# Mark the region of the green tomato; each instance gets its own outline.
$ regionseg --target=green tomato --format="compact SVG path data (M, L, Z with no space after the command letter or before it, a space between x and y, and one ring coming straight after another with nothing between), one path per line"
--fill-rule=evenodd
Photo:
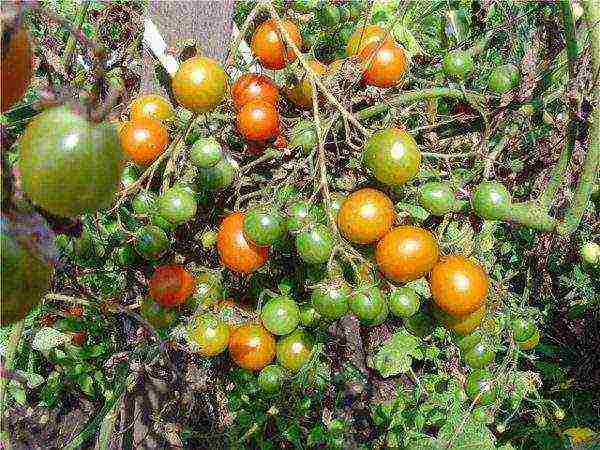
M262 391L266 394L271 395L277 394L280 392L283 382L285 378L285 373L284 369L280 366L276 364L272 364L263 368L260 372L258 376L258 385Z
M420 308L420 301L419 297L414 290L407 287L401 287L393 290L389 297L389 306L392 313L393 314L398 317L404 318L413 316Z
M374 287L364 287L357 290L349 299L349 305L350 309L358 318L362 323L372 322L379 318L386 303L383 295L378 287L372 286Z
M178 317L176 310L171 308L166 308L157 303L151 298L147 298L142 301L140 308L140 315L156 329L162 329L170 327L171 325L175 323Z
M214 190L223 189L230 186L237 174L238 168L238 163L229 158L222 158L217 164L211 167L198 169L198 186L207 190Z
M519 69L515 66L511 64L497 66L492 72L488 81L488 86L491 91L497 94L503 94L513 89L519 85L521 78Z
M319 0L293 0L291 4L292 9L297 12L302 13L309 13L317 7Z
M481 341L473 346L473 347L464 353L463 358L464 362L472 368L475 369L480 369L486 366L490 363L495 359L495 351L487 342Z
M358 1L352 1L347 4L348 16L349 20L354 20L358 19L361 15L362 10L361 3Z
M146 225L139 230L136 237L135 249L144 258L150 260L157 259L167 251L169 247L169 241L167 236L163 230L153 225Z
M350 290L345 282L339 280L335 280L320 285L311 293L311 300L313 305L320 315L326 318L334 320L339 319L347 313L349 308L348 302L350 295Z
M317 326L321 320L321 316L317 310L312 306L307 305L300 308L300 322L304 327L313 328Z
M200 137L193 145L190 151L190 160L197 168L207 168L215 166L222 159L223 155L221 146L214 137Z
M456 340L457 345L461 351L461 352L466 353L474 347L481 342L482 338L481 331L477 330L472 333L465 336L457 335L454 336Z
M600 265L600 245L594 242L588 242L581 246L580 253L581 257L584 263L591 265Z
M121 183L123 187L127 187L134 183L138 179L140 175L139 176L138 170L135 165L127 165L124 169L121 178Z
M215 315L210 313L205 313L195 319L193 326L188 331L189 338L196 347L196 351L203 356L214 356L220 354L227 348L229 340L230 332L229 326Z
M264 211L259 209L255 209L246 213L243 226L243 232L247 238L259 246L269 246L281 239L285 231L285 226L278 214Z
M197 209L197 204L194 195L188 191L178 186L175 186L167 191L158 198L158 211L161 217L176 225L184 223L190 220L195 216Z
M476 369L468 375L465 389L468 397L472 400L478 397L478 404L482 406L490 405L496 400L497 394L497 387L495 377L488 371L484 369Z
M285 203L291 199L298 194L298 189L294 186L290 184L284 184L275 192L276 201L281 204Z
M209 230L204 232L203 232L200 237L200 241L204 249L208 249L212 247L216 244L218 239L218 235L215 231Z
M384 297L384 301L380 312L375 319L371 320L362 320L362 323L367 326L372 326L370 327L378 326L384 323L389 313L389 307L387 302Z
M296 302L288 296L281 296L270 299L262 308L261 319L263 324L267 330L276 335L287 335L296 329L300 321L300 310Z
M334 247L334 242L333 237L329 229L323 225L316 225L311 228L302 232L296 236L296 249L299 256L304 262L311 264L320 264L328 262Z
M196 289L194 293L188 301L188 306L194 308L207 309L218 302L224 299L223 286L220 278L216 273L206 271L201 273L195 277L196 283Z
M444 182L429 182L421 186L419 193L419 201L422 206L433 215L442 216L455 210L457 202L456 197L449 184Z
M311 354L314 343L313 337L303 330L297 329L297 330L281 339L277 343L276 350L277 360L279 364L293 373L298 372L309 359Z
M289 146L290 149L300 148L305 154L309 154L317 145L318 141L315 128L312 122L307 120L299 120L292 130Z
M154 211L156 204L156 195L149 191L144 190L137 194L132 201L132 207L135 213L142 215L147 215Z
M512 321L511 326L513 332L513 336L516 341L519 342L525 341L531 338L535 333L537 331L537 327L534 321L527 319L523 318L519 318Z
M483 181L476 189L473 195L471 203L474 210L482 218L490 220L500 220L506 217L510 209L512 200L510 194L504 185L500 183L492 181Z
M363 150L363 163L372 173L376 179L385 184L394 187L402 185L414 177L419 171L421 160L421 153L415 141L411 135L404 131L394 128L388 128L374 133L367 141Z
M317 18L321 27L327 28L331 28L337 26L340 22L341 18L341 14L340 10L337 6L329 4L324 4L317 12Z
M458 50L453 50L446 55L443 61L442 68L446 76L453 78L464 80L470 75L473 70L474 66L473 60L471 55L468 51Z
M316 217L314 215L314 211L306 201L298 201L289 205L287 209L287 216L286 227L289 232L295 232L316 221Z
M154 214L151 218L151 224L158 227L164 231L164 232L168 232L174 230L177 226L170 222L159 214Z

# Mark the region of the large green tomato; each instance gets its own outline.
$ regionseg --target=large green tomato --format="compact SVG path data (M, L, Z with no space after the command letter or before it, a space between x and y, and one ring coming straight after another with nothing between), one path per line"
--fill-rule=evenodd
M474 369L478 369L482 368L486 366L494 360L495 356L495 352L492 346L488 343L484 341L481 341L468 350L463 354L463 359L470 367Z
M158 209L159 215L174 224L178 225L187 222L195 216L197 208L197 204L194 195L180 186L175 186L167 191L158 198Z
M472 207L479 216L485 219L492 220L500 220L506 217L510 209L511 203L511 196L506 187L500 183L492 181L483 181L476 189L472 198Z
M36 116L28 125L19 142L19 167L21 174L22 188L32 201L51 213L60 216L75 216L86 213L92 213L109 206L119 186L123 167L123 153L117 131L113 125L104 122L96 124L91 122L67 106L59 106L47 110Z

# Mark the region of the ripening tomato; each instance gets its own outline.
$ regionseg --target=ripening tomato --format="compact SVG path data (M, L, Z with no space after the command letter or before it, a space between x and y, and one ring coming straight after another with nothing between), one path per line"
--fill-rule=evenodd
M221 65L213 59L202 56L197 56L186 60L181 64L172 81L172 88L176 99L185 108L195 112L206 112L214 108L221 103L225 95L227 88L227 76Z
M245 104L238 113L237 118L237 127L239 132L247 139L253 141L262 141L274 138L279 134L280 118L277 109L274 105L262 100L255 100Z
M486 311L485 304L475 311L469 314L461 316L453 316L442 310L436 306L432 306L432 315L448 329L459 335L464 336L471 334L474 330L478 328L485 316Z
M138 164L144 166L148 166L160 155L164 152L167 147L169 139L167 130L162 123L154 119L147 118L125 123L120 131L121 144L126 153Z
M140 315L156 329L162 329L167 328L174 324L178 318L177 311L174 309L165 307L157 303L151 298L147 298L142 301L140 307Z
M349 300L349 306L351 310L358 318L363 323L375 321L381 314L384 309L388 309L384 305L386 302L380 289L375 286L365 286L353 293Z
M223 159L223 151L220 143L212 136L210 137L200 137L192 146L190 150L190 160L197 168L207 168L214 167L217 163Z
M293 50L286 44L286 39L282 36L275 20L267 20L258 27L252 36L251 45L252 51L259 60L262 66L268 69L280 70L287 66L287 64L295 60L296 56ZM303 41L299 30L295 24L288 20L282 20L281 24L297 47L301 48Z
M193 325L188 331L189 338L196 347L198 353L204 356L214 356L220 354L227 348L230 337L230 331L229 326L215 315L210 313L205 313L195 319Z
M273 105L277 105L279 98L279 90L275 83L272 79L265 75L253 73L247 73L238 78L232 88L232 95L234 103L236 109L240 109L247 103L254 100L262 100Z
M420 278L433 268L439 257L439 248L435 236L427 230L413 226L400 226L390 231L378 242L375 254L378 267L387 278L394 281L403 283Z
M259 247L246 239L243 232L243 227L245 216L242 212L234 212L227 216L222 222L220 226L217 238L217 247L220 259L223 265L235 272L246 274L253 272L263 266L267 260L269 251L267 247Z
M0 27L3 41L1 64L1 84L0 82L1 93L0 97L1 101L0 112L5 112L23 97L30 83L32 75L32 52L29 35L25 27L21 26L17 31L10 33L10 40L4 42L4 33L9 31L5 29L5 23L2 23Z
M363 74L363 78L366 84L382 88L398 85L403 79L407 69L407 59L404 50L399 46L393 42L382 45L377 41L363 48L359 56L365 66Z
M346 49L348 56L351 56L360 53L364 48L373 43L381 43L384 39L386 43L393 43L391 33L376 25L369 25L357 28L348 41Z
M184 303L194 291L195 287L195 280L183 266L174 265L160 266L156 269L149 283L151 297L159 304L166 307L172 307Z
M246 323L231 331L229 341L229 350L232 360L239 366L248 370L256 371L260 370L266 366L274 359L276 350L276 343L274 337L260 325L253 323Z
M130 103L130 119L133 121L144 119L153 119L161 122L173 118L175 113L172 105L165 97L155 94L147 94L139 96Z
M287 96L297 107L305 109L311 109L313 106L313 92L309 74L305 72L301 79L299 79L297 84L290 89L287 90ZM327 67L319 61L312 60L307 63L315 74L320 77L326 73Z
M441 259L432 269L430 279L430 286L433 299L440 309L453 316L463 316L473 313L482 308L489 286L488 276L480 265L461 255L451 255Z
M312 350L314 341L311 335L300 329L297 330L281 339L277 343L277 347L276 351L277 355L277 361L285 368L294 373L300 370L305 363L309 360Z
M393 204L389 197L380 191L369 188L365 188L357 191L348 196L341 206L337 219L339 229L342 234L352 242L360 244L369 244L377 241L387 233L391 228L396 217Z

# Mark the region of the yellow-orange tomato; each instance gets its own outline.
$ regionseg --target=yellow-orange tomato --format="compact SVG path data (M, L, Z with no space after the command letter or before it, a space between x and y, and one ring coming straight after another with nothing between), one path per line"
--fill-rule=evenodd
M244 238L243 226L245 215L240 212L234 212L227 216L223 221L220 226L217 238L217 247L220 259L223 265L233 271L245 274L253 272L264 265L268 258L268 247L259 247Z
M126 122L120 129L120 139L123 150L138 164L144 166L150 165L156 158L164 152L168 144L169 139L167 130L162 123L154 119L147 118L139 120Z
M373 43L379 43L385 39L385 42L393 42L392 35L382 28L376 25L370 25L357 28L348 41L346 49L348 56L354 55L360 52L367 46Z
M379 268L386 277L394 281L403 283L420 278L433 268L439 257L439 248L435 236L427 230L413 226L400 226L387 233L377 244L375 256Z
M251 45L252 51L259 60L263 67L276 70L283 69L289 63L295 60L296 56L292 49L287 45L285 39L281 34L279 28L274 20L267 20L258 27L252 36ZM288 20L282 20L281 24L297 47L301 48L303 41L299 30L295 24Z
M279 114L276 107L272 104L262 100L254 100L244 105L237 114L237 127L239 132L247 139L253 141L263 141L274 138L279 134Z
M168 99L156 94L147 94L139 96L131 102L130 109L130 117L132 121L149 118L161 121L170 120L174 115L174 110Z
M253 323L246 323L231 331L229 342L229 350L232 360L239 366L248 370L256 371L262 369L274 359L276 351L276 343L274 337L260 325Z
M222 102L227 88L227 76L221 65L213 59L201 56L197 56L189 59L183 62L174 76L172 82L172 86L173 92L178 102L184 107L195 112L205 112L212 109Z
M265 75L253 73L247 73L237 79L232 88L232 96L236 110L239 109L249 102L255 100L261 100L276 105L279 99L279 90L272 79Z
M433 316L445 326L448 329L453 331L457 334L463 336L470 334L476 329L478 328L485 316L486 311L485 304L482 307L470 314L463 316L453 316L447 313L435 306L432 307Z
M338 214L338 226L342 234L352 242L360 244L369 244L377 241L385 235L391 228L395 218L395 214L393 204L389 197L376 189L366 188L357 191L348 196L342 204Z
M309 75L306 72L304 75L295 86L287 91L287 95L290 100L296 104L299 108L308 109L312 108L313 104L313 91ZM320 77L326 73L327 67L319 61L312 60L307 63L315 74L316 74Z
M430 286L433 299L440 309L453 316L463 316L473 313L482 307L489 287L488 276L480 265L461 255L452 255L442 258L432 269L430 279Z
M378 41L367 46L361 51L359 56L365 65L365 69L363 73L363 78L366 84L382 88L394 86L400 83L404 77L407 67L407 61L405 53L401 47L394 43L385 43L382 47Z
M22 98L28 88L32 75L32 53L30 41L27 31L22 25L18 30L11 34L7 49L3 45L0 70L1 74L1 93L0 112L6 111ZM3 22L0 26L0 30L3 34L7 31ZM3 35L3 44L5 43Z

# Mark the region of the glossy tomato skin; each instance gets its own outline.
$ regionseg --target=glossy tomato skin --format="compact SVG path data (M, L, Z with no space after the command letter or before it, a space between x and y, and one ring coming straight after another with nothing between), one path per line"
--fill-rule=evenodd
M350 290L347 284L341 280L335 280L319 286L311 292L311 300L314 307L320 315L328 319L336 320L347 314L349 307Z
M273 244L281 238L285 231L285 225L281 217L277 213L256 209L247 212L244 222L244 232L246 237L255 244L261 246L268 246Z
M323 225L316 225L302 232L296 236L296 247L299 257L305 262L311 264L320 264L328 262L334 247L334 242L333 237L329 229Z
M136 237L135 247L137 252L146 259L151 260L156 259L163 255L169 247L169 239L162 229L154 225L146 225L139 230Z
M500 220L506 217L510 209L511 203L511 195L505 186L499 182L489 181L483 181L476 189L471 200L472 206L476 213L481 217L490 220Z
M435 302L439 308L452 316L465 316L478 310L482 307L489 288L488 276L480 265L461 255L451 255L441 259L431 271L430 280L431 293Z
M274 20L267 20L260 25L253 34L251 42L251 48L254 54L259 60L262 66L268 69L279 70L287 66L287 64L295 60L296 56L292 49L286 44L285 39L281 34L279 28ZM288 20L282 20L281 24L297 47L301 48L303 43L301 33L294 23Z
M265 75L253 73L248 73L241 76L234 84L232 88L232 95L235 108L238 110L250 101L257 100L261 100L276 106L279 99L279 90L274 81L269 77Z
M218 141L213 137L201 137L193 144L190 153L190 160L197 168L206 168L213 167L222 160L223 156L222 148Z
M287 91L288 98L298 107L302 109L312 109L313 105L313 92L310 77L306 72L294 87ZM327 67L319 61L313 60L307 62L313 72L320 77L326 73Z
M161 122L172 119L175 113L172 105L166 98L156 94L144 94L133 100L130 106L130 120L135 121L145 119L153 119Z
M234 212L229 215L222 221L217 238L217 247L220 259L224 266L235 272L246 274L253 272L263 266L267 262L269 249L266 247L259 247L246 239L243 232L243 226L245 215L240 212Z
M337 218L337 222L341 233L349 240L354 243L361 244L369 244L377 241L381 238L391 229L396 216L393 203L389 197L380 191L369 188L364 188L350 194L342 204Z
M389 306L388 302L384 299L383 306L379 314L372 320L363 320L362 323L367 326L374 327L374 326L378 326L384 323L389 313Z
M358 317L361 322L365 323L375 321L381 314L383 309L387 309L384 303L386 303L383 295L381 291L377 286L359 288L349 299L349 306L352 312Z
M465 389L468 396L471 400L478 399L478 404L483 406L492 404L496 400L497 394L497 385L495 382L495 377L488 371L484 369L475 369L467 378L467 383Z
M444 182L429 182L420 187L419 193L419 203L428 211L433 215L442 216L454 211L457 203L456 197L449 184Z
M159 156L165 151L169 142L169 138L167 130L163 124L155 119L147 118L143 118L135 121L126 122L120 130L121 145L128 156L139 165L144 166L148 166Z
M286 227L289 233L298 231L307 225L317 220L308 202L304 201L296 201L288 206L287 211L287 216Z
M475 311L469 314L461 316L453 316L442 310L436 306L432 306L432 315L445 326L448 329L460 336L466 336L470 334L479 327L485 316L486 311L485 304Z
M181 64L172 81L172 88L176 99L185 108L198 113L210 111L222 102L227 89L227 76L221 65L213 59L202 56L197 56L186 60Z
M1 98L0 112L5 112L23 97L30 83L32 75L32 52L30 40L28 33L24 26L22 26L11 34L8 44L8 49L4 48L5 43L3 38L3 44L1 64L1 81L0 85L1 91L0 100Z
M382 28L376 25L367 25L369 26L360 27L352 34L348 41L346 49L347 55L350 56L354 55L360 52L369 45L375 43L379 43L384 40L387 43L392 43L393 41L391 34L387 32Z
M278 363L285 368L294 373L298 372L309 359L314 343L313 337L303 330L298 329L291 334L284 337L277 342L276 354Z
M513 89L519 85L521 78L519 69L515 65L509 64L496 67L492 72L488 81L488 86L491 91L497 94L503 94Z
M307 120L299 120L292 130L289 146L292 149L301 149L305 154L309 154L316 146L318 142L317 140L316 131L313 123Z
M378 266L385 277L393 281L403 283L417 279L428 273L433 268L439 257L439 247L435 236L430 232L422 228L411 226L400 226L387 233L377 244L375 255Z
M213 314L209 313L205 313L195 319L195 322L188 332L189 339L194 343L198 353L204 356L215 356L223 352L228 346L230 338L230 330L228 325Z
M407 70L407 59L404 51L401 47L394 43L387 43L381 46L379 42L375 42L365 47L360 53L359 56L365 66L363 74L363 79L366 84L377 87L384 88L396 86L403 80Z
M283 382L285 378L285 373L284 369L280 366L276 364L271 364L262 369L258 377L257 381L259 386L264 393L269 395L273 395L279 393L281 389Z
M177 311L174 309L165 307L157 303L151 298L146 298L141 302L140 311L140 315L156 329L162 329L170 327L177 319Z
M463 359L471 368L476 369L480 369L490 364L494 360L495 356L495 352L492 346L488 343L483 340L464 353Z
M142 215L147 215L155 209L157 200L156 195L149 191L143 190L133 198L132 202L132 206L134 213Z
M190 220L195 216L197 209L197 203L194 195L179 186L174 186L162 194L158 200L158 211L161 216L173 224L178 225L186 222Z
M173 307L184 303L194 291L195 287L195 280L182 266L174 265L160 266L156 269L149 283L150 287L150 295L157 303L165 307Z
M395 289L390 293L388 302L391 312L398 317L411 317L420 309L420 300L415 291L407 287L401 287L396 289Z
M237 174L239 166L236 161L228 157L222 157L213 167L201 168L198 169L198 174L197 181L200 188L208 190L214 190L223 189L231 185Z
M263 307L261 313L261 319L264 327L270 332L275 335L287 335L296 329L300 320L300 310L296 302L288 296L280 296L270 299Z
M280 126L279 122L280 118L276 106L262 100L255 100L245 104L238 113L237 118L237 129L245 138L251 141L263 141L274 138L279 134Z
M261 370L271 362L275 358L276 344L274 337L260 325L253 323L246 323L231 331L229 342L229 350L232 360L239 366L248 370L255 371Z
M444 58L442 68L446 76L453 78L464 80L470 75L473 70L474 66L473 60L471 55L468 51L458 50L460 49L449 52Z
M395 186L399 186L405 183L411 179L418 173L421 162L421 153L416 143L411 135L406 132L396 128L389 128L375 132L367 141L363 150L363 162L367 168L371 171L375 178L386 185Z
M523 318L519 318L512 321L511 326L513 332L513 336L516 341L525 341L532 337L535 333L537 331L537 327L534 321L529 319Z
M33 202L55 215L69 217L98 211L110 205L119 186L123 169L123 161L124 157L116 130L113 126L107 123L93 124L67 106L58 106L39 113L29 124L20 138L18 167L20 171L22 189Z

